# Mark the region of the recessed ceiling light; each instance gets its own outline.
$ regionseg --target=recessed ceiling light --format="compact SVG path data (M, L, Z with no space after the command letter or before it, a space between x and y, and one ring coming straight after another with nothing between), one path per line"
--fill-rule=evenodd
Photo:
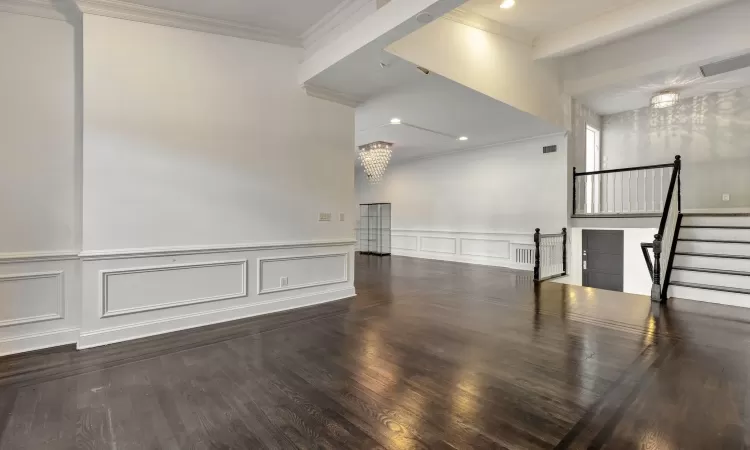
M507 9L512 8L515 4L515 0L503 0L500 6L500 8Z
M392 118L390 121L391 124L401 124L401 119L397 118Z
M468 139L468 137L464 136L462 136L457 139L460 141L467 141Z

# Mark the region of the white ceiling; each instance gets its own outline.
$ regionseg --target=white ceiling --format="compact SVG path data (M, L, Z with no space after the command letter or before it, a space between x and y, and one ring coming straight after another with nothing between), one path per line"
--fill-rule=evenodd
M649 106L651 97L654 93L665 90L671 90L679 92L681 99L691 98L743 87L750 86L750 68L738 70L715 76L704 78L698 66L694 66L677 70L658 73L596 91L588 92L577 97L577 99L599 114L606 115L637 109Z
M530 115L438 75L419 75L418 79L371 99L356 110L356 145L361 145L380 140L394 143L392 159L394 163L446 152L457 151L563 131ZM398 117L405 123L419 128L406 125L390 125L390 118ZM469 137L469 141L459 141L455 138L464 135Z
M132 3L196 15L216 19L240 23L270 30L292 37L299 37L305 31L319 21L327 13L335 8L343 0L127 0Z
M462 9L508 26L521 29L538 36L544 34L562 30L582 23L614 10L626 7L639 0L517 0L514 7L507 9L500 8L501 0L469 0Z

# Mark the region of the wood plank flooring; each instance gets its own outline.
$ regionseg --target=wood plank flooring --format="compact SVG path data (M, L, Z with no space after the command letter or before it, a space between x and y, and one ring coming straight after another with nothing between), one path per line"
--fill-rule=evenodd
M546 282L535 286L528 273L481 266L397 257L358 256L355 266L358 297L328 304L82 351L66 347L0 358L0 449L301 449L314 448L461 449L480 448L750 449L750 325L746 323L653 307L645 297Z

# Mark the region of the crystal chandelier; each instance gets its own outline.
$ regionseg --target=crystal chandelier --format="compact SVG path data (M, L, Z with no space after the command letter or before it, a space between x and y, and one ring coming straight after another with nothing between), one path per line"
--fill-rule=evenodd
M371 183L377 183L381 181L384 175L392 154L392 143L377 141L359 147L359 157L365 173Z

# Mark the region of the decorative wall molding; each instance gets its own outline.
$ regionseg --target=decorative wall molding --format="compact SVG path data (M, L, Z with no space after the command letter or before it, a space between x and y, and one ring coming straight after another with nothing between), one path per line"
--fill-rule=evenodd
M456 254L457 248L457 238L452 237L419 236L419 250L422 252Z
M281 292L306 288L335 284L349 282L349 252L335 253L308 255L269 257L258 258L257 263L257 294L260 295L277 292ZM263 268L266 263L271 262L292 261L310 259L326 258L329 257L344 257L344 273L342 277L325 280L321 280L313 282L272 288L264 288L262 281L263 279Z
M340 3L332 10L327 13L317 22L301 34L300 38L303 42L305 48L309 48L313 44L319 41L345 23L367 5L375 3L375 0L345 0Z
M413 236L396 234L392 234L391 237L391 249L414 251L418 251L418 236Z
M75 260L79 259L79 252L72 250L64 250L62 251L32 252L14 253L0 253L0 264L21 263L27 263L51 261L56 261Z
M523 270L532 270L534 253L533 232L503 231L457 231L392 228L392 254L403 256L495 266ZM453 245L447 245L451 241Z
M509 240L495 239L491 239L475 237L468 238L464 237L459 237L459 254L467 256L473 256L495 258L510 260L510 246L511 242ZM484 243L487 248L482 250L481 245L475 246L478 248L471 249L472 244L478 244L479 243ZM504 252L499 252L498 249L504 249Z
M356 244L356 240L350 239L340 239L338 240L319 240L261 243L252 243L225 245L161 247L126 249L98 250L89 250L81 252L79 256L84 261L149 257L188 255L214 253L239 252L246 251L287 249L302 248L343 246Z
M66 20L65 15L60 12L50 1L46 0L0 0L0 12L4 12L31 16L57 20Z
M357 98L340 92L325 88L308 84L304 84L302 87L306 94L312 97L336 103L355 108L364 103L364 99Z
M52 278L57 279L56 306L56 312L35 316L12 319L0 320L0 328L5 327L54 320L63 319L65 315L65 296L63 271L51 271L45 272L0 275L0 284L5 282ZM0 298L0 308L2 308L2 302L7 299Z
M302 42L299 37L282 33L271 29L245 23L210 18L192 14L157 8L136 4L120 0L75 0L82 13L96 15L147 23L235 37L296 47L302 47Z
M105 318L170 308L231 299L247 296L247 260L232 260L224 261L163 265L120 269L100 270L100 293L101 317ZM158 303L135 307L112 310L109 304L109 278L118 275L170 271L206 267L232 266L238 264L241 268L242 278L241 282L242 288L240 292L206 297L194 298L176 301Z
M111 327L81 332L77 342L77 348L82 349L172 332L244 318L283 311L354 297L356 293L352 286L342 288L291 297L282 298L248 304L237 305L224 308L179 315L132 323Z

